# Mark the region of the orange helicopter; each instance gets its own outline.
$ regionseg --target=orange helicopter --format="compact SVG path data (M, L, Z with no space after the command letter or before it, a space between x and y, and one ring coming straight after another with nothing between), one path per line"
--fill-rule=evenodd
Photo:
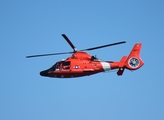
M73 54L65 60L59 61L55 63L52 67L46 70L40 72L40 74L41 76L57 78L71 78L78 77L87 76L95 74L102 72L109 71L114 69L118 69L117 74L119 76L121 76L123 73L125 69L125 68L129 70L136 70L140 68L140 67L144 65L144 63L140 57L140 52L142 45L142 43L136 43L133 48L129 55L130 56L123 56L121 60L119 62L109 61L104 61L99 59L94 56L92 56L86 52L83 51L88 51L102 48L125 43L127 42L123 41L110 44L94 47L81 50L77 50L76 48L68 38L65 34L61 34L72 48L74 50L71 52L67 52L48 54L34 55L30 56L26 56L26 58L37 57L54 55L67 54Z

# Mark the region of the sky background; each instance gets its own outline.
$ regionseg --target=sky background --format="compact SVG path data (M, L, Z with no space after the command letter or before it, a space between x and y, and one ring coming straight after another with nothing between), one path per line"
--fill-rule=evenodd
M5 120L91 120L164 120L164 77L163 73L164 61L163 49L164 31L164 0L109 0L82 0L84 1L71 0L0 0L0 7L0 82L0 119ZM85 77L69 79L64 79L41 77L39 72L52 66L55 62L70 56L71 55L65 55L25 59L27 55L58 52L73 51L61 35L64 33L67 35L73 43L79 49L83 49L100 45L126 40L126 44L105 48L88 52L92 55L96 55L103 60L110 60L119 61L123 55L128 55L135 43L139 42L143 43L141 54L142 59L144 60L145 64L142 68L136 71L131 71L125 70L123 76L119 77L115 74L118 71L102 73Z

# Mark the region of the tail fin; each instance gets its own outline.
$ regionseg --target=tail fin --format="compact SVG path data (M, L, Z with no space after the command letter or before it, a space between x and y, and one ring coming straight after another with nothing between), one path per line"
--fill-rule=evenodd
M142 43L138 43L136 44L135 44L133 48L128 57L124 56L122 58L120 62L119 63L119 69L117 73L117 75L122 75L124 71L125 68L129 70L136 70L143 66L144 64L144 63L140 57L140 52L142 45Z

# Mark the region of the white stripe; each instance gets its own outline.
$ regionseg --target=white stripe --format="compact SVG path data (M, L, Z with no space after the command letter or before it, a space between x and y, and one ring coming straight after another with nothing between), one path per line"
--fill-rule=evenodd
M100 62L105 72L106 71L111 70L111 67L109 63L105 62Z

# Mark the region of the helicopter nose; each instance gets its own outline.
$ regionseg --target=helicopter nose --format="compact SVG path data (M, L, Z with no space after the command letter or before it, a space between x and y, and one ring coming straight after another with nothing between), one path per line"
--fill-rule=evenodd
M41 71L40 74L42 76L48 76L48 70L43 70L45 71Z

